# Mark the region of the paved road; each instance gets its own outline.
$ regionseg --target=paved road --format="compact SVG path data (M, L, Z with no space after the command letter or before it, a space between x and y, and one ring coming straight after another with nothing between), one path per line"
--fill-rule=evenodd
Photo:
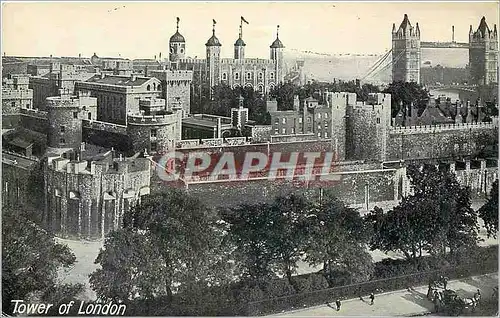
M358 298L355 299L343 300L340 312L336 311L334 303L278 314L273 316L291 317L330 316L409 316L430 313L433 309L433 303L426 298L427 286L416 287L412 290L402 290L375 295L375 300L374 305L370 305L367 296L363 302ZM477 289L480 288L483 299L489 299L492 297L493 287L498 286L498 273L484 275L471 277L459 280L453 280L448 283L449 289L453 289L462 297L472 297Z

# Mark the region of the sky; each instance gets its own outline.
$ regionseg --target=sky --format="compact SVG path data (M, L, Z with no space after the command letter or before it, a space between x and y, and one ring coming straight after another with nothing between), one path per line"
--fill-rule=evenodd
M120 56L130 58L152 58L161 52L163 58L168 56L168 42L176 27L176 17L180 17L180 32L186 39L187 57L205 57L205 44L212 32L212 18L217 21L216 34L222 44L222 57L232 57L234 43L237 38L241 15L250 23L243 26L243 38L247 45L245 49L246 57L269 58L269 45L276 39L276 26L280 25L279 36L287 50L310 51L333 54L347 53L368 54L380 54L390 49L392 24L399 26L406 12L412 24L419 23L422 41L451 41L451 27L455 25L455 41L467 43L470 24L476 30L483 15L491 29L498 23L498 4L494 2L286 2L122 2L38 2L2 3L2 53L19 56L90 56L95 52L99 56Z

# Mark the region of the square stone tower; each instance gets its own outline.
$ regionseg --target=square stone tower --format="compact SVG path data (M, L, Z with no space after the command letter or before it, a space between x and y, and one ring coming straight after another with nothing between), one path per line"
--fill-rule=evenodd
M397 30L394 23L393 25L392 32L392 74L393 82L399 81L420 83L420 70L421 62L420 39L420 32L418 22L414 28L408 18L406 13L402 22Z
M478 28L474 33L471 24L469 34L469 58L470 76L471 84L480 85L487 85L491 83L498 83L498 45L497 28L495 23L493 31L489 29L484 17L482 17Z

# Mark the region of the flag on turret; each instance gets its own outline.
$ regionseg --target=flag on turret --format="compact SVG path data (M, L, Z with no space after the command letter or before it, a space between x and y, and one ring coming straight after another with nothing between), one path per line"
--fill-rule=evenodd
M242 15L241 17L241 21L247 23L245 24L249 24L249 22L245 20L245 19Z
M216 23L216 20L214 18L213 20L213 25L217 24Z

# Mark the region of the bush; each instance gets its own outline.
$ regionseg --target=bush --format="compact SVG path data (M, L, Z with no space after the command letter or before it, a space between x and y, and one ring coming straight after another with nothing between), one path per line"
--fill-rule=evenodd
M295 289L289 283L287 279L271 279L273 280L266 281L259 284L260 289L264 292L266 298L272 298L290 295L295 293Z
M310 274L305 275L297 276L293 278L294 284L295 289L297 293L304 293L312 291L317 290L325 289L329 287L328 281L326 279L323 275L316 273Z

